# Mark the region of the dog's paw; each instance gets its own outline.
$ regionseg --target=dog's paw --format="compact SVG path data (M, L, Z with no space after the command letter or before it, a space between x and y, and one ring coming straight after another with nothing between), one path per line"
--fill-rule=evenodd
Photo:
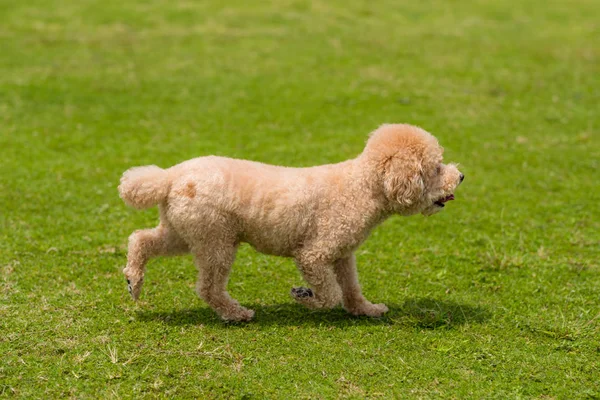
M221 316L222 319L228 322L247 322L253 319L254 315L255 315L255 311L241 307L233 312Z
M296 287L291 289L291 295L294 299L298 300L310 297L310 298L314 297L314 295L313 291L309 288L300 287Z
M374 304L367 302L351 308L347 309L351 314L358 316L380 317L384 314L389 311L388 307L384 304Z
M143 283L143 279L142 279L132 282L132 280L126 278L127 285L127 289L129 293L134 301L137 301L141 292L141 288Z

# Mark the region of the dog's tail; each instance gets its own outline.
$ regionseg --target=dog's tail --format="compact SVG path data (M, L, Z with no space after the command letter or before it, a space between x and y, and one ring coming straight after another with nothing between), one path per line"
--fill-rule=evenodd
M120 196L127 205L139 209L149 208L163 202L166 198L170 189L170 184L168 175L166 171L154 165L135 167L123 172L118 189Z

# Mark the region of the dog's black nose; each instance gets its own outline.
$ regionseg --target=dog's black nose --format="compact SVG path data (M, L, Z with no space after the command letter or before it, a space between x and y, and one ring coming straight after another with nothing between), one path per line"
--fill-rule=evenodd
M460 176L460 181L461 183L464 179L464 174L461 173Z

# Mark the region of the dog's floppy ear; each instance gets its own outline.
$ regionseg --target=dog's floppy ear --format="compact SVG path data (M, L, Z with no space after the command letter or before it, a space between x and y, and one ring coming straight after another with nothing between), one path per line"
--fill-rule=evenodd
M404 206L411 206L421 198L425 189L422 177L422 165L416 158L403 154L402 156L398 155L392 156L385 160L384 171L384 187L386 195L390 201L394 201Z

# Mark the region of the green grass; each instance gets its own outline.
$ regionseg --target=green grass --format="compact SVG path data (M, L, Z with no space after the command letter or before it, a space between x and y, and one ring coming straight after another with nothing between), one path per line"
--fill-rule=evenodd
M4 1L0 8L0 396L30 398L137 398L141 397L206 398L600 398L600 105L600 3L594 0L560 1L298 1L237 2L173 1ZM377 229L357 253L360 276L367 298L390 305L390 313L382 319L353 318L339 309L314 313L295 304L287 293L302 281L291 261L257 254L248 247L241 248L231 279L230 293L257 312L255 321L242 325L222 323L194 293L195 270L190 257L156 259L150 263L141 302L131 302L121 270L125 263L127 237L133 230L157 224L157 210L139 212L126 208L115 191L122 171L134 165L155 164L165 167L195 156L217 154L300 167L340 161L360 153L367 134L383 122L414 122L435 134L446 148L446 160L459 162L467 178L450 206L434 217L392 218Z

